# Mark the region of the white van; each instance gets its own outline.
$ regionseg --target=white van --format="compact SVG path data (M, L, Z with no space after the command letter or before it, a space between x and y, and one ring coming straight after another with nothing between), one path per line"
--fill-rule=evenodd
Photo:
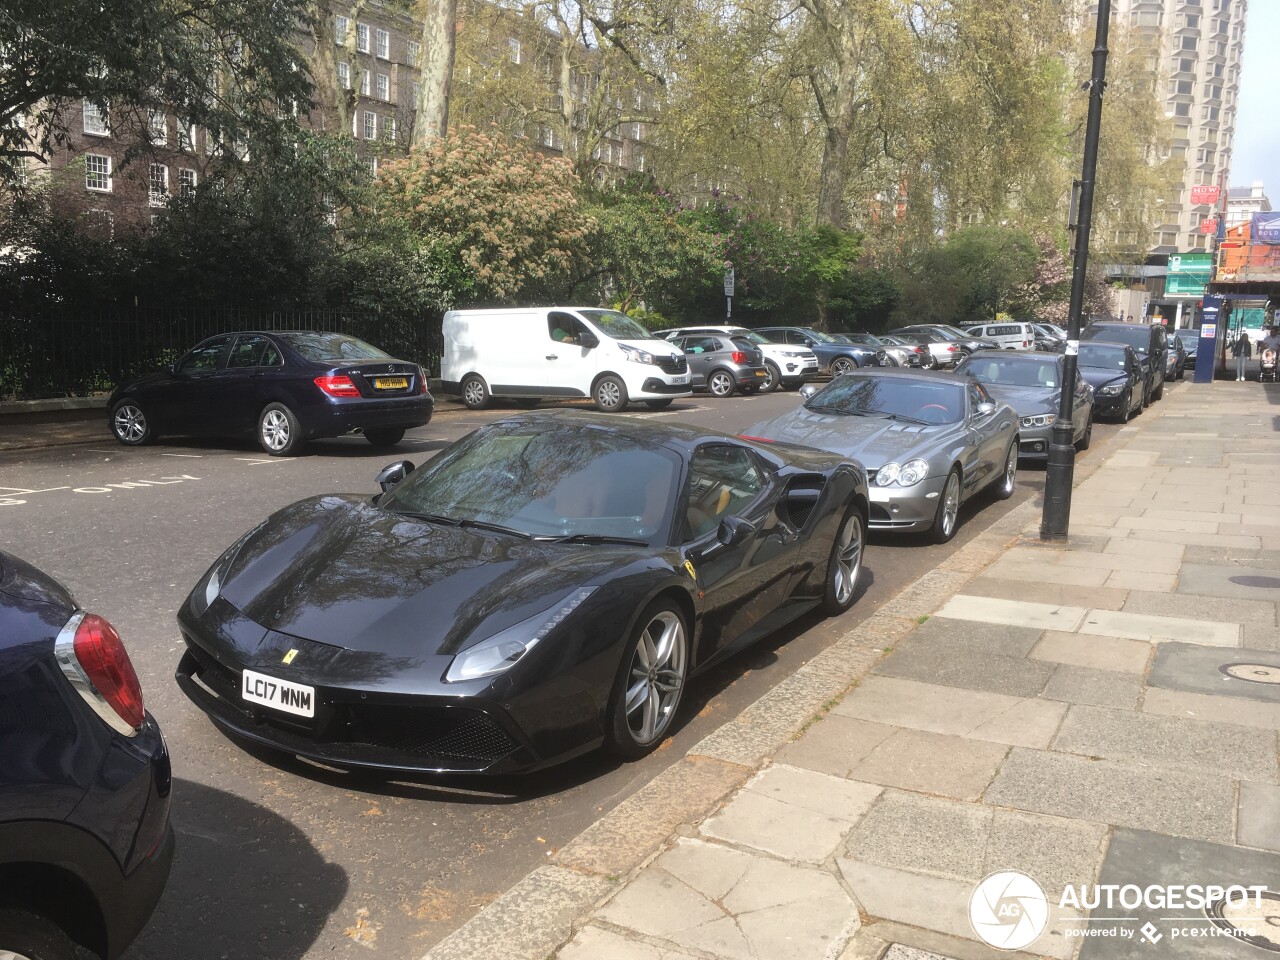
M642 401L654 410L667 407L673 399L691 396L690 375L685 355L673 345L652 335L626 315L610 309L582 307L546 307L536 308L452 310L443 315L442 391L460 397L470 409L482 409L494 396L525 399L591 397L600 411L621 411L629 401Z
M964 326L964 331L974 337L993 341L999 344L1001 348L1015 350L1033 350L1037 336L1036 331L1030 323L1018 322L999 322Z

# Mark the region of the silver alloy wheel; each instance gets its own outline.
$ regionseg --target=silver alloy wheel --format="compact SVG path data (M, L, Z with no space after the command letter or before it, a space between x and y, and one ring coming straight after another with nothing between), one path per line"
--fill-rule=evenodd
M596 398L599 405L607 409L615 409L621 403L621 393L616 382L607 379L598 384L596 391Z
M842 605L848 602L855 589L861 565L863 549L862 518L857 512L853 512L846 520L838 536L836 553L835 592L837 601Z
M7 950L0 949L0 960L30 960L27 955Z
M943 494L942 517L942 524L941 531L944 537L950 538L956 527L960 501L960 477L953 471L949 476ZM1016 449L1014 457L1016 467Z
M484 404L486 391L480 380L473 378L465 384L463 392L463 398L466 405L473 408Z
M731 394L734 386L732 377L728 374L722 371L717 371L712 374L708 381L708 386L712 394L718 397L724 397Z
M773 391L780 383L780 373L777 367L771 362L764 363L766 374L764 381L760 385L759 389L761 393L768 393Z
M284 449L290 441L290 424L284 411L279 409L273 409L266 412L261 423L261 434L264 445L271 451L278 451Z
M113 427L118 438L127 443L140 443L145 436L147 427L145 415L141 409L135 405L126 403L119 406L114 414ZM2 954L0 960L3 960Z
M1016 444L1011 444L1009 452L1007 456L1006 464L1002 486L1002 492L1007 496L1011 496L1016 488L1016 474L1018 458L1018 449Z
M832 362L831 369L832 375L837 376L845 374L857 368L856 364L847 358L841 357Z
M687 647L684 625L679 616L670 610L660 610L639 634L628 671L624 707L628 730L633 741L642 746L652 744L662 737L672 722L683 689L686 673Z

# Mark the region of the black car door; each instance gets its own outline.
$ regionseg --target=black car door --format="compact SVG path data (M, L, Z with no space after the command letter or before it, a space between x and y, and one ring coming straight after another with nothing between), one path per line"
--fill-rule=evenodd
M789 579L790 551L779 548L790 534L777 520L776 507L779 485L773 471L745 447L726 443L709 443L698 448L691 459L684 501L684 552L704 601L698 663L729 649L782 603Z
M216 432L222 422L222 414L217 401L219 379L223 374L225 356L233 339L232 335L219 335L203 341L185 355L175 364L172 377L163 385L160 398L163 404L165 429L177 434L206 434Z

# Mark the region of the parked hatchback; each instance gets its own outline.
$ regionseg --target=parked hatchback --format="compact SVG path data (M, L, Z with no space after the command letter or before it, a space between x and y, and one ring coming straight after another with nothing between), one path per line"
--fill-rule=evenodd
M760 385L760 392L769 393L779 388L796 389L818 374L819 364L816 354L807 347L774 343L753 330L738 326L726 326L709 325L677 328L655 331L655 335L670 340L675 338L701 334L726 335L747 340L762 353L766 370L765 382Z
M64 587L32 566L0 550L0 957L73 960L81 947L109 960L119 956L145 925L165 886L175 845L169 819L171 784L170 760L159 726L145 709L136 674L116 631L105 619L80 609Z
M706 389L715 397L727 397L738 391L749 394L757 392L766 381L768 376L761 351L747 338L708 334L673 337L669 342L685 353L693 389Z
M109 425L118 442L130 446L144 445L162 435L255 436L264 450L272 456L296 455L307 440L359 432L374 446L394 446L408 429L428 424L434 408L425 373L417 364L397 359L362 340L335 332L257 332L224 333L204 340L167 369L118 386L109 400Z
M842 342L825 333L807 327L793 326L758 327L757 332L771 341L807 347L817 355L821 373L836 376L864 367L886 366L884 350L853 343Z

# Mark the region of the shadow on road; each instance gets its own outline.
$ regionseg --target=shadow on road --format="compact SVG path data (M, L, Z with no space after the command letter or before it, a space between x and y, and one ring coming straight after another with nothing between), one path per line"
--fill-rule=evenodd
M164 897L146 930L122 960L221 960L228 957L297 960L306 956L348 891L347 873L339 866L325 859L300 829L269 810L221 790L190 781L175 780L172 819L177 835L176 857Z

